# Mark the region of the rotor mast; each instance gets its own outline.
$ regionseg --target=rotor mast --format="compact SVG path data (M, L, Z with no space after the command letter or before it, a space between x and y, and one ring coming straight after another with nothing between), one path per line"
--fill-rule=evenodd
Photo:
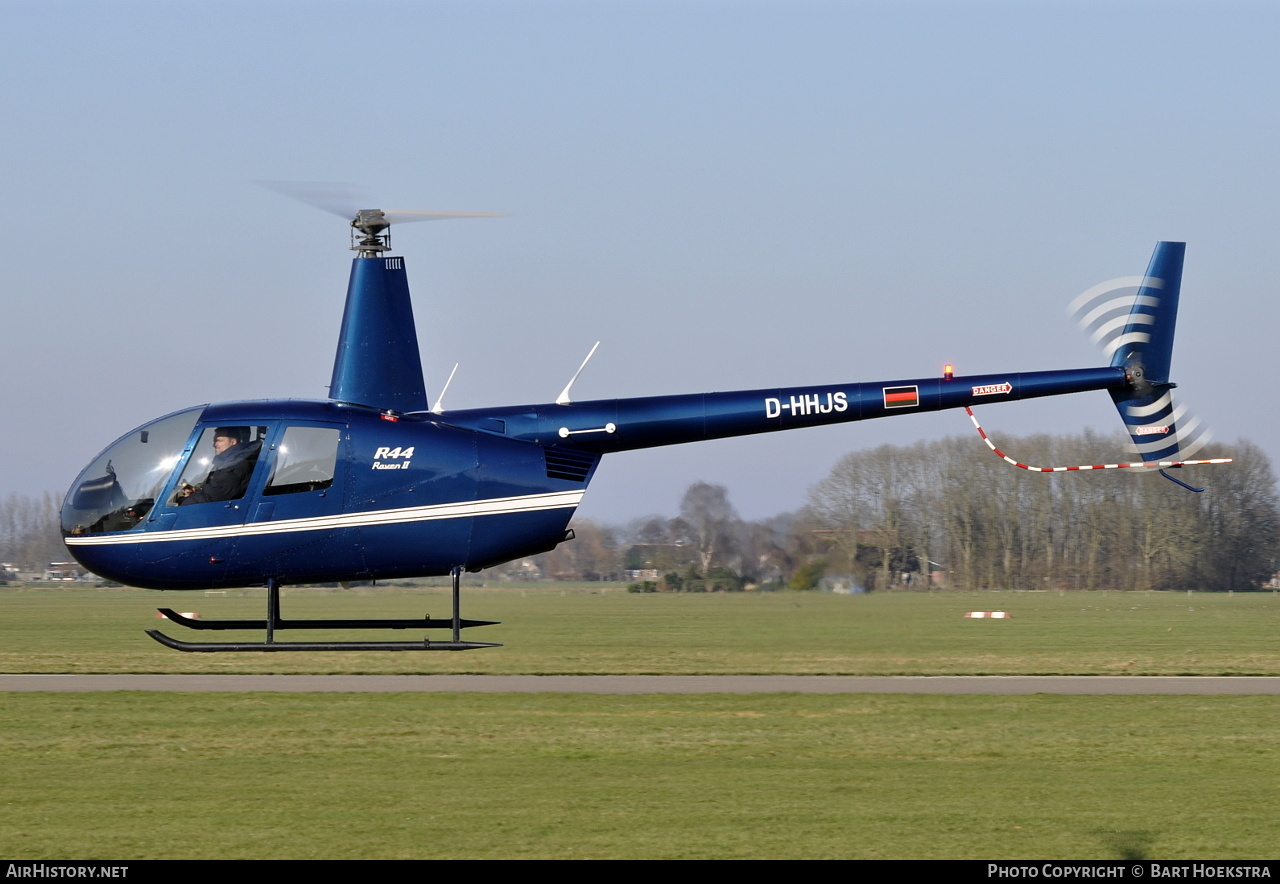
M384 255L390 248L390 221L382 210L359 210L351 222L352 248L355 252L330 387L330 399L371 407L393 414L428 410L429 404L422 369L417 334L404 260Z

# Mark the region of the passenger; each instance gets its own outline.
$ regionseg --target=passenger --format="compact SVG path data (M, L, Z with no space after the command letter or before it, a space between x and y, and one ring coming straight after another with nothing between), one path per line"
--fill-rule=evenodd
M261 441L243 442L242 438L247 434L247 427L220 427L215 430L213 445L216 454L212 461L208 477L198 489L187 486L179 492L178 505L231 500L238 499L244 495L261 447Z

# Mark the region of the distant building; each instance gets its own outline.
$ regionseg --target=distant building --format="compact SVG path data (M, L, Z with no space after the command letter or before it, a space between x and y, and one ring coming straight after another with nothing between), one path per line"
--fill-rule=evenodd
M48 565L42 579L49 581L77 581L86 579L89 574L76 562L55 562Z

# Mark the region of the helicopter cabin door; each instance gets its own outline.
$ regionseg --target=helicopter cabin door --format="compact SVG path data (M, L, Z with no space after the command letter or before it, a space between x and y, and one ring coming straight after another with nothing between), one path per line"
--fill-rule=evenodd
M316 422L282 421L273 433L264 456L264 484L253 500L237 558L252 561L254 569L272 573L289 582L309 579L330 554L340 554L347 543L355 544L355 532L341 528L334 520L343 510L346 460L345 456L346 425Z
M269 464L267 481L252 515L252 522L302 518L338 514L342 507L342 488L338 473L344 425L311 423L303 424L289 422L280 428L267 454Z
M256 424L199 425L175 480L168 483L159 504L148 517L148 531L160 532L173 539L172 544L147 546L148 570L176 582L190 578L194 562L203 573L199 576L211 583L235 583L233 559L257 484L262 481L264 464L261 456L270 427ZM175 574L164 575L166 563L173 565Z

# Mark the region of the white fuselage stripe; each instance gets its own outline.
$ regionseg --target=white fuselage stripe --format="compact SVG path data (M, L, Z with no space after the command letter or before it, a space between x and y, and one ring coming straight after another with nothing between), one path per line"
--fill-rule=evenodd
M163 531L135 531L107 534L70 535L64 538L67 545L78 546L204 540L334 529L371 527L477 516L511 514L577 507L585 491L570 491L511 497L305 518Z

